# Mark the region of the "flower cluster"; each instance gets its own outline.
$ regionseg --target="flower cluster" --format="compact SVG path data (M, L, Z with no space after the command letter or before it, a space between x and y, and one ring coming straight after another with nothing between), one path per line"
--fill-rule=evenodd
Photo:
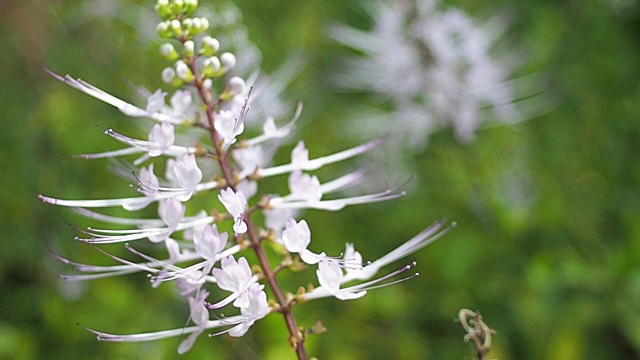
M527 79L510 80L519 61L517 51L502 52L496 51L496 45L505 35L508 23L505 13L500 13L481 23L457 8L441 6L437 0L385 1L380 0L369 4L366 8L374 21L374 27L370 32L343 25L334 26L329 33L333 39L362 53L348 60L345 72L336 77L336 83L345 88L372 92L391 105L392 111L386 113L377 109L365 109L367 126L348 126L352 129L367 128L376 133L391 128L396 129L411 146L418 149L424 146L430 134L442 127L452 127L459 141L470 141L483 121L490 120L511 123L530 116L517 102L534 94L536 90L523 88L532 82Z
M326 156L312 158L302 140L291 151L290 163L271 165L271 151L278 140L290 135L301 108L290 122L280 126L270 117L266 117L260 135L244 139L246 117L250 110L251 89L245 80L233 73L237 58L230 52L220 52L220 41L208 34L208 19L193 16L198 5L197 0L158 0L156 9L162 20L156 30L165 41L159 51L170 63L162 72L162 79L173 92L158 90L148 95L146 106L134 106L82 80L49 72L55 78L118 109L127 116L154 120L146 139L135 139L108 128L104 133L125 146L117 150L81 155L86 159L134 157L131 163L120 162L119 173L135 182L136 196L112 199L68 200L39 195L45 203L70 207L80 214L108 226L83 229L76 240L92 245L118 264L99 266L75 262L58 255L59 260L74 267L80 274L61 276L67 280L88 280L141 272L149 273L152 287L173 281L182 296L188 299L193 326L146 334L114 335L90 329L102 341L146 341L190 334L179 346L178 353L189 351L198 335L209 329L224 328L213 335L243 336L255 322L272 313L282 313L298 358L305 358L304 333L300 332L290 309L297 303L327 297L345 300L361 297L369 290L408 279L415 275L401 275L414 266L410 264L388 274L376 277L381 268L414 252L442 236L450 227L439 221L376 261L365 262L352 244L346 243L344 255L334 256L310 251L311 233L308 223L298 217L302 210L313 209L336 211L351 205L378 202L402 197L404 193L391 189L360 196L326 199L328 195L360 181L365 173L360 169L323 182L309 171L363 154L381 144L381 138ZM319 285L295 293L283 292L276 278L280 271L298 269L301 265L315 267ZM147 219L110 216L98 209L118 206L133 213L153 206L157 211L157 217ZM260 188L261 179L287 174L289 193L282 196ZM138 250L133 242L146 240L166 250L166 259L155 258ZM112 254L99 245L121 244L140 261L131 261ZM283 256L275 268L264 250L266 245L276 247ZM212 200L208 212L193 206L196 197ZM211 320L210 311L223 309L236 314ZM252 251L258 262L252 266L244 255ZM269 288L274 298L268 302L265 287ZM155 174L162 168L163 176ZM262 216L265 224L259 225Z

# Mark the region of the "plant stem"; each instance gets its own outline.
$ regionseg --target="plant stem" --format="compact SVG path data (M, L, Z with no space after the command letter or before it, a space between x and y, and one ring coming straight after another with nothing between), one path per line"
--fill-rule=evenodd
M290 335L289 342L296 352L297 356L299 360L307 360L308 358L304 344L304 338L299 330L293 313L290 305L283 293L277 281L266 254L261 244L259 237L251 220L250 216L246 216L244 220L247 226L247 235L249 239L250 245L254 250L265 278L274 295L279 306L278 311L283 314L287 329ZM227 160L227 154L222 148L218 134L214 127L214 109L215 105L209 97L208 92L203 85L203 80L200 76L195 65L195 58L189 60L188 65L195 78L194 85L197 90L201 100L206 109L206 114L208 122L210 135L217 157L218 162L224 177L227 186L235 191L235 182Z

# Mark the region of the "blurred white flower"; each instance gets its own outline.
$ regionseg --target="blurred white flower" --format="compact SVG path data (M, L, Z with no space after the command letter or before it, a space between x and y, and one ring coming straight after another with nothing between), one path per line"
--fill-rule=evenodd
M365 109L356 114L354 122L348 123L345 129L352 132L357 131L359 136L392 132L402 139L404 148L422 149L430 134L444 127L452 127L458 140L464 142L472 140L477 129L492 123L511 123L528 118L531 114L521 113L517 102L535 93L523 93L518 88L518 80L512 81L516 67L521 61L518 50L501 51L496 44L506 36L510 19L504 12L480 22L459 9L442 5L436 0L389 1L379 0L365 5L374 23L370 32L342 25L330 28L330 36L335 40L362 53L349 59L342 72L335 77L336 83L346 89L370 92L391 106L390 111L375 108Z

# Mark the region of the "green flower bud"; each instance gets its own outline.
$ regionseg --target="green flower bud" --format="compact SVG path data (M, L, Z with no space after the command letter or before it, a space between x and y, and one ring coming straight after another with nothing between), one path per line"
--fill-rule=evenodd
M169 4L169 0L158 0L155 6L155 9L158 14L161 18L166 19L170 18L172 14Z
M165 43L161 45L160 50L161 55L167 59L167 60L172 61L178 59L180 56L172 44L168 43Z
M198 5L198 1L196 0L184 0L183 14L184 13L185 15L189 15L191 14L197 9Z
M194 80L195 78L193 74L189 68L184 61L180 60L178 60L175 67L176 69L176 74L178 78L186 82L189 82Z
M204 60L203 65L204 65L203 72L203 76L206 77L216 77L220 76L225 72L221 70L221 62L215 55Z
M171 20L169 24L170 30L175 37L180 37L183 33L182 25L179 20L177 20L173 19L175 20Z
M199 51L201 55L208 56L214 55L219 49L220 48L220 44L218 40L210 36L205 36L202 41L201 47Z
M177 16L178 15L183 13L184 1L182 0L172 0L171 4L170 5L172 13Z
M157 25L157 31L160 37L165 38L171 38L173 37L173 33L170 28L170 22L169 20L165 20Z
M193 56L194 54L195 49L195 45L193 41L189 40L184 43L184 56L189 58Z

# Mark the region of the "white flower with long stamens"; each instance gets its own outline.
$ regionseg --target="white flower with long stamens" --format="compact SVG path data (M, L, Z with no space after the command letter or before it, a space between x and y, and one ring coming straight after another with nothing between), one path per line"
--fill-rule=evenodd
M311 240L311 235L309 227L305 219L298 222L291 218L286 221L284 230L282 233L282 241L286 249L292 253L298 253L303 261L308 264L315 264L327 257L323 254L315 254L307 249Z
M286 197L274 197L269 200L269 206L276 209L315 209L331 211L337 211L342 209L347 206L361 204L373 203L395 199L404 196L404 192L397 193L395 189L390 189L384 191L372 194L364 195L332 200L313 201L309 201L306 199L299 200Z
M205 321L206 323L201 323L195 326L180 328L169 330L147 333L124 335L120 335L101 332L83 326L84 328L97 336L98 341L113 342L142 342L153 341L181 336L193 333L197 331L203 332L205 330L239 324L246 321L246 317L241 315L227 317L221 319Z
M381 285L381 283L398 275L413 267L413 263L377 279L349 287L341 288L342 285L354 280L367 280L372 278L382 267L409 255L430 244L446 234L456 224L454 223L443 229L444 221L439 221L415 236L397 248L378 259L363 266L359 266L362 262L360 254L356 252L351 244L347 244L344 261L353 265L346 268L346 275L337 264L328 264L324 261L320 263L317 273L321 286L302 296L303 300L309 300L332 296L343 300L363 296L367 290L389 285L409 279L405 278Z
M159 152L164 155L172 156L176 157L181 155L194 153L198 150L194 147L188 147L173 145L164 142L168 139L162 139L169 134L153 135L153 140L150 133L150 141L135 139L118 133L112 129L107 129L104 133L114 139L130 146L130 147L117 150L98 153L77 155L77 157L88 159L109 158L134 154L147 153L134 161L134 165L138 165L149 159L152 155Z
M203 270L205 274L209 272L215 263L219 259L219 255L224 249L228 240L228 234L224 233L220 234L215 224L207 225L200 231L194 232L193 239L196 253L197 253L207 262Z
M291 192L290 199L300 200L310 202L317 202L321 200L323 194L320 183L317 177L306 174L299 170L296 170L291 173L288 180L289 188Z
M270 311L270 310L267 300L266 293L263 291L264 285L260 285L254 282L246 291L247 305L241 308L241 316L245 319L242 322L229 330L229 335L235 337L242 337L256 321L265 317Z
M179 294L183 297L200 290L205 282L205 277L203 272L199 270L194 270L193 272L182 277L176 278L175 281L176 286L179 290Z
M167 93L159 89L152 94L148 97L146 111L148 116L152 116L152 115L161 111L165 106L165 98Z
M440 238L456 226L455 221L446 227L443 227L446 221L442 220L435 223L421 232L392 251L374 261L367 264L360 270L349 272L344 277L343 282L347 282L353 280L366 280L371 278L383 267L404 257L412 254L426 246L432 243Z
M179 157L174 161L171 158L167 163L166 171L165 175L171 182L177 186L178 191L182 190L183 194L176 194L177 198L182 201L188 201L204 176L199 168L196 161L195 155L191 154L186 154Z
M344 279L343 267L333 260L325 260L319 262L317 271L316 272L321 289L323 289L330 294L341 300L350 300L360 298L366 294L366 290L347 291L343 288L341 292L340 286Z
M63 77L45 68L46 72L58 80L63 82L78 90L83 92L93 97L117 108L126 115L133 117L148 117L161 122L166 121L170 121L171 123L178 124L183 120L171 115L160 112L155 112L150 114L145 110L130 104L112 95L107 93L80 79L73 79L71 76L67 75Z
M323 184L321 184L316 176L305 174L298 170L292 171L288 180L289 188L291 192L287 195L282 197L274 196L270 199L270 206L278 208L281 204L290 203L299 205L306 204L308 208L314 208L315 205L319 208L323 208L324 204L319 204L323 194L335 192L356 184L361 181L364 174L364 169L361 169L345 175ZM333 206L338 206L335 202ZM287 207L292 205L283 205Z
M269 140L276 139L284 138L290 135L295 125L295 123L299 118L301 114L303 106L301 102L299 102L293 117L289 123L279 128L278 129L273 118L269 116L263 125L263 134L253 138L245 140L245 143L250 146L253 146Z
M290 164L281 165L263 169L259 169L256 174L260 177L268 177L288 173L295 170L299 170L310 171L319 169L325 165L345 160L367 152L381 144L383 137L369 142L340 152L314 159L308 159L308 152L302 142L302 146L298 144L292 153L292 160Z
M154 125L149 135L149 142L156 145L158 149L153 149L148 152L149 156L154 157L160 156L172 146L175 140L174 126L170 122L166 121L162 123Z
M182 220L184 216L186 210L186 206L184 205L178 200L174 198L170 198L160 202L158 209L158 213L160 217L170 230L176 229L178 225Z
M244 220L244 216L248 205L245 197L243 193L239 191L235 193L232 188L222 189L218 197L234 220L233 228L236 233L245 233L247 230L247 226Z
M90 238L83 238L77 237L74 239L93 244L101 244L125 242L147 238L160 239L164 239L173 232L184 230L213 222L213 217L209 217L185 218L173 228L166 226L162 220L156 219L138 219L120 218L107 216L79 208L80 212L91 218L116 224L133 225L140 227L139 229L123 230L111 230L91 228L79 231L90 236ZM168 221L171 218L167 216Z
M154 173L154 164L150 164L148 168L143 168L140 170L139 179L140 185L149 190L149 194L153 194L155 190L159 189L159 183L158 179Z
M84 328L97 336L99 341L116 342L141 342L152 341L192 334L187 339L183 340L178 350L179 354L183 354L191 348L193 343L200 334L206 330L216 328L235 325L232 328L212 335L218 335L226 333L235 337L243 336L256 321L262 319L271 312L266 297L266 293L262 290L265 286L256 284L252 284L247 290L248 305L240 310L242 314L215 320L209 320L206 307L201 305L200 301L207 296L201 294L195 298L190 298L190 318L196 325L194 326L156 332L126 335L118 335L101 332L85 327Z
M326 261L320 263L317 272L318 279L321 285L309 293L302 295L300 300L305 301L333 296L340 300L351 300L359 298L366 295L367 291L396 284L410 279L418 275L418 272L407 277L385 283L385 281L395 277L416 266L415 262L405 266L400 269L379 278L367 282L352 286L342 288L340 287L345 281L345 276L339 266Z
M357 251L352 243L346 243L345 245L344 262L349 264L350 266L345 268L347 275L349 275L352 273L357 272L362 270L362 261L363 263L362 255Z
M168 169L165 175L176 187L164 187L160 186L157 178L153 172L153 164L150 164L148 168L142 168L139 175L136 178L139 184L139 192L145 195L144 197L139 197L108 199L84 200L69 200L53 198L42 195L37 195L43 202L55 205L78 208L99 208L120 206L128 211L141 210L153 202L175 197L182 200L187 199L187 201L194 192L216 189L219 185L215 181L198 184L193 188L186 189L181 187L173 168L176 160L168 159L166 168ZM192 166L185 166L183 170L192 169L184 172L191 175L193 176L187 176L182 180L184 184L191 185L199 178L198 173ZM126 175L131 175L127 171Z
M250 146L251 147L241 148L235 149L232 153L233 158L239 166L240 166L241 170L238 176L242 179L249 176L265 165L264 150L260 145Z
M190 350L199 335L206 330L209 319L209 310L205 307L204 303L209 294L206 290L202 290L197 297L190 297L188 298L190 310L190 319L196 326L196 330L191 333L185 340L183 340L178 348L178 354L183 354Z
M170 99L171 108L169 112L174 116L182 118L191 118L195 112L193 105L191 92L187 90L176 90Z
M232 111L222 110L217 115L214 122L214 127L222 137L224 142L227 146L232 144L236 142L236 137L244 131L244 124L241 117L235 117Z
M217 303L206 305L210 309L220 308L232 302L235 307L241 308L249 306L249 299L247 296L247 290L252 284L257 282L257 276L253 275L246 258L241 257L237 262L233 256L229 256L221 259L221 269L213 268L212 273L217 282L219 288L232 292L231 295Z

